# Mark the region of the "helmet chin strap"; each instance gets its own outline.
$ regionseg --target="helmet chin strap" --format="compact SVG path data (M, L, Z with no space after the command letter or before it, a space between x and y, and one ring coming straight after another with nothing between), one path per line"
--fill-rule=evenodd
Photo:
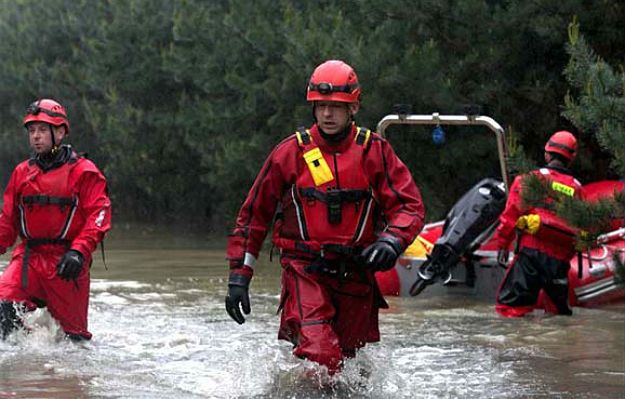
M56 142L54 128L52 124L49 124L51 135L51 140L52 146L50 152L52 155L56 155L59 149L59 147Z

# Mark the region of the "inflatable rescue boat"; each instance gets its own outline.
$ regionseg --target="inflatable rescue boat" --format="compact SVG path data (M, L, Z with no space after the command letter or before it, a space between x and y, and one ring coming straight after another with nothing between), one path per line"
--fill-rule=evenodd
M455 294L474 295L494 302L498 287L503 278L506 269L497 262L497 249L491 239L498 222L498 218L505 206L508 175L505 159L507 154L504 129L490 117L463 115L388 115L379 122L377 130L381 135L391 124L444 125L479 125L488 127L496 135L502 180L490 178L481 180L461 197L447 214L445 220L428 224L400 257L393 269L375 274L381 292L387 296L405 296ZM625 302L625 220L613 220L612 231L599 236L596 247L571 259L571 267L569 273L569 296L571 306L595 307L614 302ZM617 191L625 192L625 183L621 181L601 181L584 186L585 198L590 201L611 196ZM536 307L549 307L548 301L542 295ZM511 260L514 248L510 248Z

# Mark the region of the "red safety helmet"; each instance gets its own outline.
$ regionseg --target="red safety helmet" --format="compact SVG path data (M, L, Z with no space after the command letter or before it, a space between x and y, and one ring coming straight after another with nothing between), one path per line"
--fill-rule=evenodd
M23 122L24 127L29 123L34 122L43 122L48 123L54 126L58 126L65 125L67 131L66 134L69 134L70 129L66 111L62 105L56 101L51 99L41 99L34 102L27 107Z
M560 154L571 162L575 158L577 150L577 141L575 137L571 132L567 131L558 131L552 135L545 145L545 151Z
M351 66L340 60L329 60L319 65L313 72L309 81L306 98L308 102L317 101L333 101L351 103L357 103L360 97L361 91L356 73Z

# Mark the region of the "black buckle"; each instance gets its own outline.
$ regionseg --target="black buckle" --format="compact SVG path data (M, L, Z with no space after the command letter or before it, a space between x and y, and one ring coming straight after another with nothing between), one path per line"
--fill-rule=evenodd
M328 211L328 222L333 225L341 223L342 217L342 200L341 191L337 190L330 189L326 194L326 203Z

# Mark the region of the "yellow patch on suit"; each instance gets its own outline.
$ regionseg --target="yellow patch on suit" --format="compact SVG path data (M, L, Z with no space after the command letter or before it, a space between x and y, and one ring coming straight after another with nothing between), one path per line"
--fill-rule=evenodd
M318 147L316 147L304 153L303 156L306 163L313 178L315 185L319 186L328 182L332 181L334 178L329 166L326 161L321 151Z
M572 197L573 197L575 193L575 189L574 188L558 182L553 181L551 185L551 189L557 192L559 192L567 196Z

